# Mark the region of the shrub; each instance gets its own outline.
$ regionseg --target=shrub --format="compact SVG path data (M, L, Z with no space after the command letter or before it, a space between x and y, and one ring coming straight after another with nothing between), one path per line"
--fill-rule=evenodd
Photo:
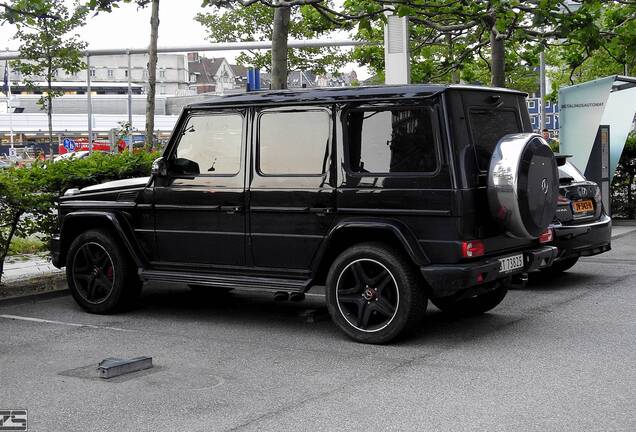
M0 171L0 281L3 270L3 264L14 236L26 237L38 233L48 239L57 228L56 214L54 210L58 198L71 188L80 188L107 181L119 179L146 176L150 174L152 162L159 154L145 152L133 153L125 152L115 155L96 152L85 159L73 160L65 160L53 163L49 162L36 162L29 168L13 168Z
M613 217L626 218L633 219L636 215L636 204L634 194L634 181L636 177L636 132L632 132L628 137L622 154L616 169L615 175L612 182L611 193L611 205Z

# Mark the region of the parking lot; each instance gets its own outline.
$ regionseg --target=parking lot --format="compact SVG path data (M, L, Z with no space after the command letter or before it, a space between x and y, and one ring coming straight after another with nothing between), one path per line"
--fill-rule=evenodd
M274 302L271 295L248 293L197 295L184 286L154 285L146 287L140 308L120 315L100 316L83 313L69 295L0 303L0 409L28 409L29 431L99 431L354 430L561 430L636 430L636 279L636 233L632 232L615 239L610 253L581 260L568 274L552 283L534 278L527 288L511 291L500 307L480 318L448 319L431 305L419 332L404 341L386 346L361 345L348 340L329 322L320 292L313 293L304 302ZM107 357L133 357L142 355L153 356L155 368L106 381L96 377L95 364Z

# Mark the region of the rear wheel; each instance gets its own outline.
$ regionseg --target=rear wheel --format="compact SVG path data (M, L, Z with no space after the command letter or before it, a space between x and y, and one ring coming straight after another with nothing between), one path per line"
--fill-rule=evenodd
M411 263L398 251L378 243L366 243L346 249L333 263L327 277L326 291L328 308L333 321L349 336L357 341L365 343L387 343L406 331L411 330L421 319L426 309L427 301L416 273Z
M456 316L473 316L482 314L494 308L502 302L506 295L508 290L505 286L498 282L492 282L494 289L485 293L473 297L458 299L453 296L434 299L430 299L432 303L443 312Z
M89 312L104 314L111 313L131 304L138 296L141 290L141 283L136 274L137 269L128 254L112 236L109 232L102 230L92 230L80 234L72 243L68 250L66 266L67 279L72 295L80 306Z
M568 270L575 265L578 261L580 257L573 257L564 259L554 262L551 266L546 268L540 269L543 274L549 277L555 277L560 275L564 272Z

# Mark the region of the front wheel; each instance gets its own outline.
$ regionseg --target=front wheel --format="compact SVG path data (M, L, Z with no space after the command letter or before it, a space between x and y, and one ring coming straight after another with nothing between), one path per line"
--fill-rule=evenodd
M141 283L136 274L136 267L127 253L108 231L102 230L91 230L81 234L72 242L67 254L66 270L68 284L74 298L81 307L89 312L103 314L111 313L131 304L139 295L141 288Z
M506 295L508 290L504 285L498 282L492 282L494 289L485 293L471 297L457 300L454 296L431 299L432 303L443 312L456 316L473 316L482 314L489 311L497 306L502 302Z
M379 344L388 342L414 327L421 319L426 309L427 300L418 277L411 263L398 251L379 243L366 243L349 248L339 255L332 265L327 277L326 289L327 305L333 321L349 336L358 342Z

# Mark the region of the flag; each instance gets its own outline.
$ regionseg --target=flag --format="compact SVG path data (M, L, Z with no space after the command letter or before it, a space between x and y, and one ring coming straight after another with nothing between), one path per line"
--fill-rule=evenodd
M9 78L8 61L6 61L5 64L4 74L3 78L2 93L4 93L8 98L10 89L9 86Z

